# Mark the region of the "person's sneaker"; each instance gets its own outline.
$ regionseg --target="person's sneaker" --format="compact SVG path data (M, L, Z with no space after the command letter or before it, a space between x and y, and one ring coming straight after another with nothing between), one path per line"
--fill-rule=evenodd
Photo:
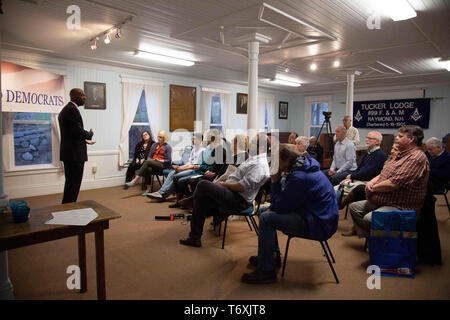
M150 193L146 196L148 197L156 199L163 199L163 195L162 197L161 193L157 192L152 192L154 193Z
M281 255L279 254L277 254L275 258L274 256L274 260L276 268L280 268L281 266ZM255 267L257 267L257 256L250 256L249 261L249 265Z
M251 273L244 273L241 279L241 282L251 284L266 284L276 282L277 278L275 270L267 271L265 271L258 269Z

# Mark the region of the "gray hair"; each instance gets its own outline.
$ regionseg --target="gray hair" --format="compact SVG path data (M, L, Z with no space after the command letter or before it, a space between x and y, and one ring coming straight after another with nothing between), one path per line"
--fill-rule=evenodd
M372 131L369 133L373 133L380 144L381 144L383 137L381 133L377 131Z
M300 136L295 139L295 142L301 144L306 147L310 146L309 145L309 139L304 136Z
M432 137L426 141L426 145L430 144L434 147L440 148L444 148L443 147L442 141L435 137Z

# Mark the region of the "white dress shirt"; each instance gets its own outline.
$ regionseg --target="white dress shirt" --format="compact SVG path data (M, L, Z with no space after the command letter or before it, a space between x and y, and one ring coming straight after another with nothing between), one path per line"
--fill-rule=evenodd
M331 165L330 170L339 172L343 171L352 170L352 171L357 169L356 156L356 148L354 144L347 138L342 141L337 141L334 150L333 161Z
M270 178L270 172L266 153L250 157L238 167L236 171L231 174L225 182L237 182L244 187L245 191L239 193L250 205L253 202L260 188L264 183L269 176Z

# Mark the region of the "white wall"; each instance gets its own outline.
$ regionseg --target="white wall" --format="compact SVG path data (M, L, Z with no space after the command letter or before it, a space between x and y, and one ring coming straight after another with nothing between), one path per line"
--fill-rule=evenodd
M247 128L247 115L236 114L236 92L247 93L247 87L236 85L175 76L142 71L53 58L21 52L3 50L2 59L27 66L65 73L66 98L73 87L84 88L85 81L106 83L106 98L107 106L106 110L89 110L79 107L86 130L93 129L95 145L88 146L88 161L85 166L81 190L120 185L124 183L125 169L118 167L118 148L122 123L122 92L121 75L142 79L159 81L164 83L163 98L163 129L171 135L169 128L169 84L197 87L197 119L201 119L201 87L218 88L231 92L230 100L231 110L229 128ZM56 193L62 193L64 184L64 172L60 169L33 170L18 172L6 172L4 178L5 192L10 199ZM296 109L293 96L285 93L271 90L260 90L261 94L275 96L275 127L282 131L288 131L290 126L291 111ZM278 101L287 101L289 105L289 116L287 121L278 119ZM174 150L174 159L180 158L183 145ZM96 174L91 173L93 165L98 167ZM13 151L3 149L2 152L8 153Z

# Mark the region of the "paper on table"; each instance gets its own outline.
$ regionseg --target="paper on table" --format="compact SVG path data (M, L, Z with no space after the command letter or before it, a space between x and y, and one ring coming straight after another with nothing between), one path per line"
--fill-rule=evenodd
M53 217L54 218L44 223L46 224L67 225L85 226L97 217L99 215L91 208L80 209L70 210L66 211L52 212Z

